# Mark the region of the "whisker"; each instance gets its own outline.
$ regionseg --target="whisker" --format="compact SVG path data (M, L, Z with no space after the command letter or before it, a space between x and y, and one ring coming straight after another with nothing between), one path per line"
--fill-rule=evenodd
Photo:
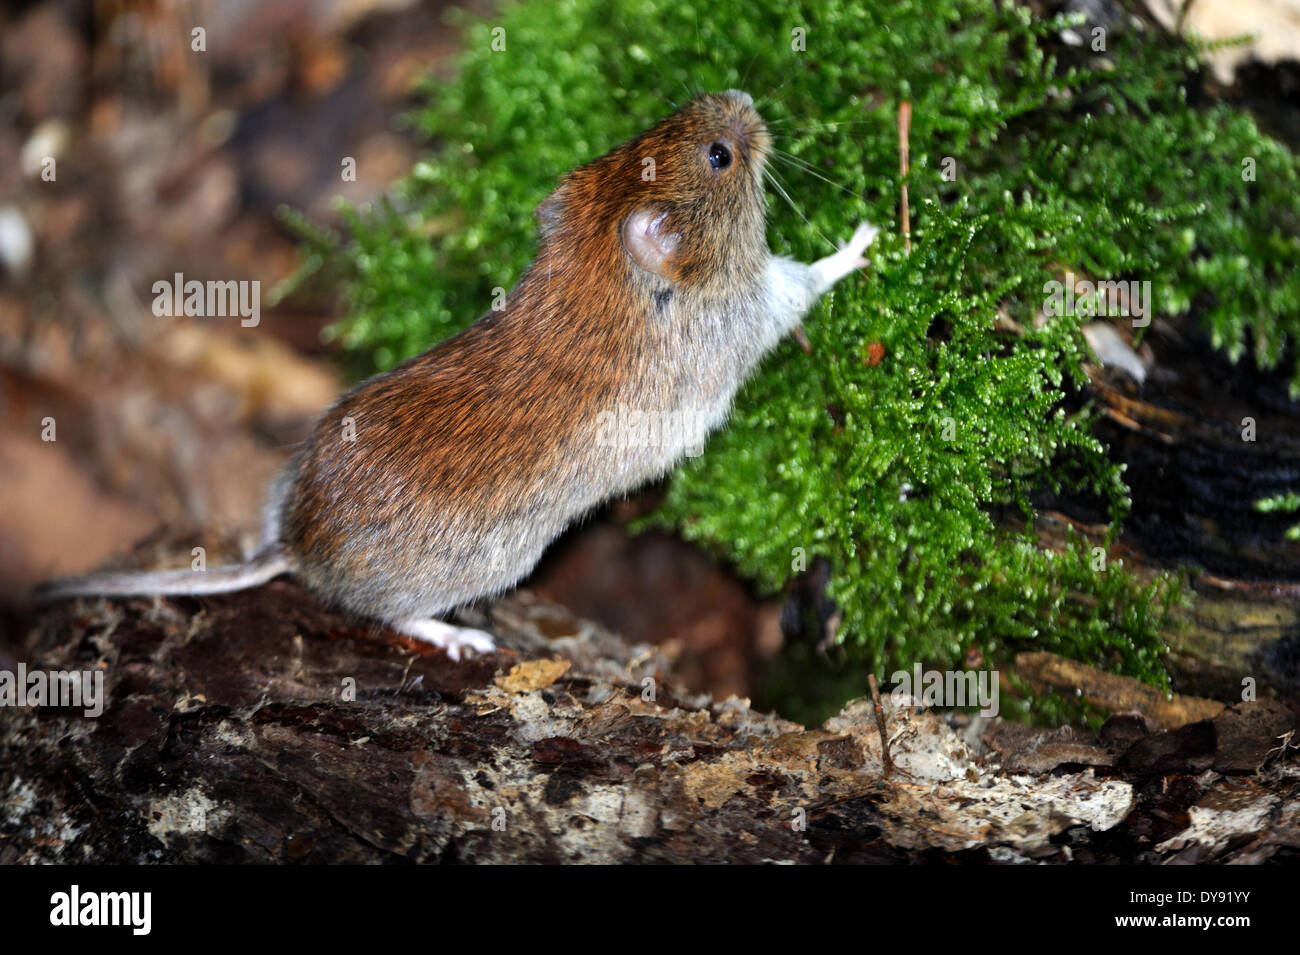
M744 90L751 71L760 54L757 51L751 59L741 80L741 82L738 88Z
M703 52L702 35L700 27L700 22L698 9L693 9L693 13L695 18L696 46L696 54L697 62L704 62Z
M770 90L761 96L756 98L756 103L761 103L766 102L773 98L784 89L787 84L794 78L795 74L793 72L774 90Z
M768 180L802 220L810 228L825 241L835 249L835 244L819 229L813 224L794 202L785 188L777 177L774 171L765 167L763 171L764 175Z
M801 128L833 128L845 126L862 125L870 124L873 125L878 125L877 120L867 119L845 119L843 120L826 120L819 123L810 123Z
M809 163L784 151L773 148L772 153L773 158L789 164L795 168L800 170L855 198L862 198L857 193L830 179L818 171Z
M794 126L786 125L790 120L780 119L775 119L768 122L768 126L781 128L783 132L796 133L811 133L842 132L848 129L867 126L880 127L880 123L870 120L836 122L832 121L819 125L806 125Z
M669 104L675 112L680 106L663 92L663 88L669 85L666 74L657 60L650 58L650 62L659 79L657 88L659 97ZM613 21L623 34L629 48L637 44L637 39L633 35L624 19L620 16L614 16Z

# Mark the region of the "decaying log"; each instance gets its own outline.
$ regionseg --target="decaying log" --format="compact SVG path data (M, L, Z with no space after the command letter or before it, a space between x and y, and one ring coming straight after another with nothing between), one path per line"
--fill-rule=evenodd
M1159 728L1172 729L1199 720L1212 719L1225 709L1224 704L1216 700L1173 694L1168 699L1160 690L1132 678L1104 672L1077 661L1046 652L1018 653L1015 663L1015 671L1036 686L1076 691L1086 702L1112 712L1140 712Z
M1256 695L1274 694L1300 700L1300 585L1290 581L1225 579L1210 573L1190 574L1190 582L1194 597L1189 606L1176 608L1171 625L1160 634L1169 649L1163 659L1175 689L1181 694L1219 699L1241 699L1247 679ZM1087 539L1094 546L1105 543L1105 525L1091 525L1072 519L1057 511L1041 514L1034 529L1042 546L1059 550L1064 547L1067 528ZM1162 569L1122 542L1113 545L1112 558L1117 557L1143 581L1150 582Z
M1271 738L1294 726L1295 714L1275 703L1246 707L1166 734L1132 726L1093 738L976 719L959 732L936 715L883 697L895 773L882 775L879 736L870 700L855 701L822 727L811 730L752 709L746 700L684 696L673 685L670 660L651 646L632 646L522 592L488 607L485 623L500 635L501 651L464 662L330 613L291 582L275 582L256 591L199 599L90 601L54 608L26 622L21 651L27 668L104 670L109 701L99 718L47 707L0 708L0 862L585 862L1068 861L1259 860L1300 851L1299 803L1287 797L1300 779L1300 757ZM1215 754L1230 742L1241 760Z

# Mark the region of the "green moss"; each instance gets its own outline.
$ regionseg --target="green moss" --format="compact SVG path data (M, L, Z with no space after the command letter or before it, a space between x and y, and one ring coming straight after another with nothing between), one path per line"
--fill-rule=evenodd
M742 86L752 92L789 160L773 165L798 209L769 196L772 250L812 261L863 219L893 227L899 186L896 109L911 101L913 252L892 234L881 235L872 271L841 284L808 318L812 355L783 343L739 396L731 425L677 473L655 518L728 558L763 590L775 591L816 555L831 561L848 685L819 690L825 697L862 692L864 665L883 675L897 662L958 666L972 647L996 663L1022 648L1049 649L1164 686L1159 633L1180 593L1172 577L1144 585L1117 563L1100 572L1082 539L1053 554L1035 544L1030 491L1064 482L1095 491L1118 521L1127 505L1125 485L1069 396L1087 352L1075 317L1042 318L1046 284L1068 270L1095 278L1149 280L1158 311L1195 310L1233 358L1252 344L1261 365L1274 366L1300 331L1300 168L1291 153L1259 132L1249 117L1220 106L1190 109L1185 88L1196 52L1152 38L1112 38L1107 67L1062 68L1047 52L1056 24L1037 21L1022 7L967 0L800 4L719 0L695 9L666 0L508 5L497 21L464 23L466 46L453 84L429 83L411 120L437 147L377 208L346 211L348 240L317 232L307 238L312 261L342 266L349 311L336 330L344 345L380 368L423 350L482 314L495 286L510 288L536 250L533 210L564 172L640 131L694 91ZM1008 510L1023 517L1020 532L991 516ZM805 30L806 51L791 49L795 29Z
M1265 513L1271 513L1275 512L1290 513L1300 511L1300 492L1290 491L1284 493L1256 500L1253 505L1256 510ZM1288 528L1284 535L1287 540L1300 540L1300 524L1295 524Z

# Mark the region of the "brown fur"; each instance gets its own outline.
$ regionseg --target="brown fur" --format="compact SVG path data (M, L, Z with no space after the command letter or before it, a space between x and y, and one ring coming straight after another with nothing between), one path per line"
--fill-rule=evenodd
M541 251L500 312L489 312L458 336L351 391L326 414L295 463L283 521L282 546L311 586L359 611L389 617L394 611L435 614L456 603L508 586L530 569L542 547L526 525L538 525L548 541L576 516L628 483L608 477L630 462L610 462L591 448L592 424L601 410L630 400L665 408L691 390L693 376L674 373L695 310L675 307L665 317L654 296L665 291L680 300L722 298L758 281L767 262L761 171L769 139L752 106L725 95L698 98L645 133L568 175L538 212L542 235ZM647 207L668 212L668 228L681 236L671 262L671 283L636 267L620 241L619 226L633 211ZM707 163L707 147L722 137L735 146L731 166L717 171ZM513 561L492 534L517 525L522 550ZM655 158L655 181L642 181L643 156ZM343 441L343 418L355 421L356 442Z
M392 624L457 656L461 649L489 650L491 637L432 620L454 606L505 589L527 574L556 535L595 505L666 472L726 419L735 392L775 343L795 326L821 292L859 267L875 230L864 223L841 251L809 265L771 256L766 246L762 173L769 137L747 94L731 92L697 98L640 136L569 174L538 210L540 252L500 311L489 312L452 340L354 388L329 410L272 491L263 533L265 549L254 561L205 575L176 571L95 575L50 586L51 599L85 594L206 593L250 587L288 569L326 600ZM612 412L625 410L673 425L654 432L652 441ZM720 142L731 149L732 163L716 168L707 161L711 144ZM646 157L654 160L654 179L643 179Z

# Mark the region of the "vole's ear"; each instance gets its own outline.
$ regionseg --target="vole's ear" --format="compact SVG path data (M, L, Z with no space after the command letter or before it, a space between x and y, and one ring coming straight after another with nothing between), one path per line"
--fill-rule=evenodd
M549 239L559 226L568 192L568 183L563 183L540 204L535 211L540 233L543 240Z
M669 230L667 224L668 212L647 208L642 208L634 211L624 222L621 231L623 245L635 262L645 270L671 280L675 272L674 254L680 242L681 235Z

